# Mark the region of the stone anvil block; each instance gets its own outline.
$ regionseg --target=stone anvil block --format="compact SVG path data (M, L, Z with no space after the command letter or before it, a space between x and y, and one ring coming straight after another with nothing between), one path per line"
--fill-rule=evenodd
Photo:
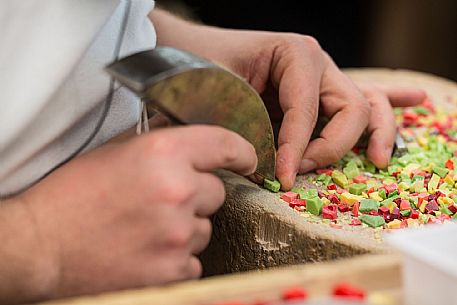
M368 253L390 252L389 248L383 241L383 231L367 228L346 226L341 229L332 228L327 224L313 223L289 207L275 194L263 189L244 178L224 171L221 175L225 183L227 195L225 204L213 218L213 235L209 246L201 256L205 275L220 274L266 268L280 265L319 262ZM433 102L443 107L457 108L457 83L434 76L421 73L402 70L372 69L354 69L345 71L353 80L372 82L388 86L413 86L425 90ZM297 178L297 184L302 186L305 176Z

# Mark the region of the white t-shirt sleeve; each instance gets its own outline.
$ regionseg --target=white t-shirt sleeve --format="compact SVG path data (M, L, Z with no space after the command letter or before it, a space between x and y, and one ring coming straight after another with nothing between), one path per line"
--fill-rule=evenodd
M120 52L121 56L155 47L155 31L147 16L154 6L154 0L67 0L34 0L22 1L8 0L0 2L0 197L13 194L31 185L75 151L93 131L100 116L108 94L109 78L103 69L114 57L114 50L129 1L131 5L125 34ZM102 127L87 149L93 148L129 127L133 126L138 116L138 99L125 89L116 89L111 107Z

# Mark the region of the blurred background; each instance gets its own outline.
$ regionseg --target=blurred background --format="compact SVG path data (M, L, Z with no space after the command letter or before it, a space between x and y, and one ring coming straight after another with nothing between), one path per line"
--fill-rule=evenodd
M409 69L431 73L457 81L457 0L368 0L338 1L323 0L319 1L293 0L272 1L244 0L156 0L158 5L188 18L212 25L231 28L295 32L314 36L340 67L385 67Z

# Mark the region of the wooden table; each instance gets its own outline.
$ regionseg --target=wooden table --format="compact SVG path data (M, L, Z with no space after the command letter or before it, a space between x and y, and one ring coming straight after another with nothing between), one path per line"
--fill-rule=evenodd
M381 293L390 297L394 304L401 304L401 265L399 255L390 255L367 255L354 258L322 263L283 267L269 270L257 271L208 278L198 281L192 281L159 288L149 288L104 294L98 296L78 298L44 303L50 305L78 305L82 304L107 305L208 305L231 301L253 302L262 300L271 302L279 300L284 289L296 286L305 287L312 299L330 295L334 285L343 281L356 285L364 289L369 293Z

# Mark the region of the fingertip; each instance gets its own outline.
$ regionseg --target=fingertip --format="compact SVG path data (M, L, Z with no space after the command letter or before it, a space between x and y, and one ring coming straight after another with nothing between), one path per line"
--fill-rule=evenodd
M372 145L368 147L367 154L368 159L377 167L382 169L387 167L390 161L390 160L392 153L392 147L376 148L376 147Z
M421 89L411 88L394 88L386 91L388 97L391 102L392 106L397 107L405 107L418 105L424 102L428 98L426 91Z
M277 176L281 184L281 190L283 191L287 191L291 189L294 186L296 177L296 173L292 173L291 175L287 176Z
M250 170L248 170L248 175L254 174L257 169L258 163L258 157L254 146L251 143L253 153L252 154L252 158L251 163L252 165Z
M195 256L191 256L188 267L188 278L186 279L197 279L201 277L203 273L203 268L201 263L199 259Z
M420 100L421 103L425 101L428 97L428 96L425 90L419 89L417 89L417 99Z
M244 153L241 153L245 156L246 162L245 168L241 170L238 172L240 175L247 176L254 174L256 172L258 164L258 157L255 148L252 144L248 142L243 139L243 142L247 144L246 147L249 149L246 149Z
M281 189L285 191L290 190L294 185L297 173L297 169L288 160L288 159L283 157L283 155L278 153L278 155L276 167L276 175L281 184Z
M411 98L411 101L415 103L415 105L422 104L427 98L428 97L426 92L424 90L420 89L413 89L415 90L411 90L410 94Z
M279 170L279 167L276 172L276 176L279 181L281 185L281 190L286 191L290 190L294 185L296 176L296 173L288 171Z
M368 158L376 167L380 169L384 169L388 166L389 160L390 158L385 157L373 156L372 157L368 156Z

